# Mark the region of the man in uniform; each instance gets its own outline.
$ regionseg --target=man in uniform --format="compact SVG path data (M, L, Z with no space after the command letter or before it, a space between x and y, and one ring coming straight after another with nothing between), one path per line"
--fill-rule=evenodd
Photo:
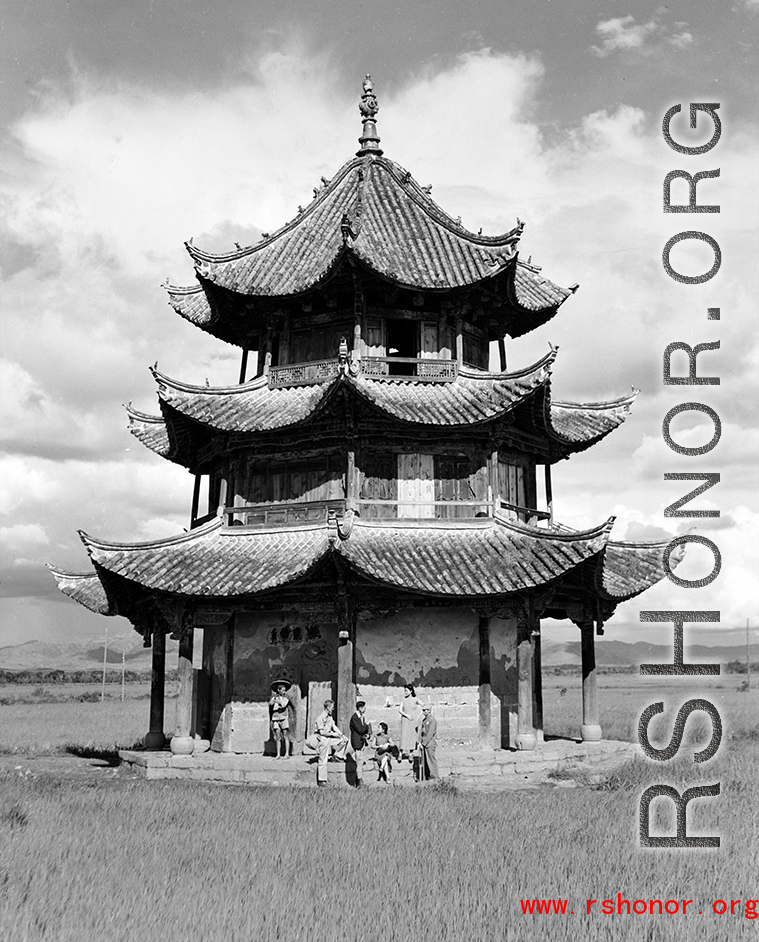
M306 740L306 745L317 752L318 756L317 773L317 785L323 787L327 785L327 764L331 755L340 760L345 761L348 740L342 733L335 723L333 716L334 704L333 700L325 700L324 709L317 718L315 724L315 732Z

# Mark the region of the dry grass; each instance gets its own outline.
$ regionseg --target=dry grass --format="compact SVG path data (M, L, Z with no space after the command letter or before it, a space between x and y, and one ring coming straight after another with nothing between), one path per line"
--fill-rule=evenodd
M705 769L684 758L666 766L642 761L632 763L599 790L548 789L487 795L448 788L357 792L223 787L171 782L134 782L109 774L92 783L7 775L0 783L0 938L17 942L187 942L191 940L238 942L362 940L441 942L473 938L599 942L637 940L714 942L755 938L759 921L710 913L713 899L757 899L759 815L755 798L759 744L752 712L756 699L730 691L721 707L730 739ZM690 829L722 836L722 849L688 851L642 850L637 847L637 807L642 788L659 781L686 784L721 781L721 798L692 804ZM78 730L84 741L106 745L143 734L148 706L144 703L75 704L56 730L27 732L27 742L70 743ZM615 898L618 892L628 899L695 899L693 916L585 915L585 899ZM568 898L575 915L523 916L518 901L527 898ZM23 740L8 727L31 717L1 706L2 742ZM631 713L634 694L619 686L604 693L607 713L618 699ZM660 809L653 821L658 828L669 822Z

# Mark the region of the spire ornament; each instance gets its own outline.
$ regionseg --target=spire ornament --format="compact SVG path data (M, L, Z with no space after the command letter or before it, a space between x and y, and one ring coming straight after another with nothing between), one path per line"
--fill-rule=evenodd
M363 156L369 154L382 155L383 151L379 147L380 139L377 131L375 117L379 109L378 101L373 92L373 85L371 77L368 73L363 83L363 92L359 104L359 110L362 117L363 127L362 136L358 139L361 146L356 156Z

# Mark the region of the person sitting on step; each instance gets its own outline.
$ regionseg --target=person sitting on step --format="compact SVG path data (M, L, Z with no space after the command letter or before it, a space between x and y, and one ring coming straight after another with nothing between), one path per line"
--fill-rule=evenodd
M341 761L345 761L348 740L337 726L333 718L334 704L333 700L325 700L324 709L315 720L315 731L306 741L306 746L316 751L318 755L317 772L317 785L323 787L327 785L327 765L330 755Z

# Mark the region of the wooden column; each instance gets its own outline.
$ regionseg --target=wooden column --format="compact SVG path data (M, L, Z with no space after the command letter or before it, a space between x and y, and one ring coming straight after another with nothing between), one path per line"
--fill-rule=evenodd
M533 663L532 628L526 609L518 612L517 621L517 673L518 695L518 727L516 739L516 745L519 750L530 751L536 747L536 739L533 723Z
M498 346L500 361L500 372L506 372L507 368L507 361L505 341L505 337L500 337L498 340Z
M533 700L532 704L534 728L537 742L540 743L544 741L543 701L542 690L542 643L539 619L533 629L532 637L533 657Z
M349 735L350 718L355 710L355 686L353 678L354 644L348 631L342 629L339 634L337 684L337 725L345 736Z
M241 363L239 380L239 384L244 384L246 378L248 358L248 348L243 348L241 359Z
M349 449L347 455L346 488L345 494L346 498L346 510L357 510L358 506L358 495L357 478L355 458L355 447L349 444Z
M193 633L192 628L184 628L180 634L178 665L178 695L177 699L175 732L170 744L172 754L187 755L192 754L194 747L194 739L191 734L193 711L193 669L192 665Z
M491 443L491 450L488 459L488 482L490 507L489 512L492 517L500 507L500 498L498 478L498 464L499 460L497 447Z
M597 688L597 677L596 673L594 625L593 621L586 621L581 624L582 682L583 716L583 723L581 729L582 740L590 742L596 742L601 740L602 732L600 724Z
M192 529L198 516L201 481L202 476L199 473L195 475L194 484L190 523L190 529Z
M152 636L152 664L150 714L150 726L149 731L145 738L145 745L148 750L159 750L163 748L166 742L164 734L164 695L165 673L165 635L155 631Z
M549 515L549 524L553 524L553 498L552 491L551 466L546 460L545 469L545 487L547 508Z
M478 694L479 716L479 744L481 749L486 750L492 749L491 683L490 664L490 637L489 628L490 618L483 616L479 616L479 689Z
M457 316L456 321L456 358L459 369L463 364L463 318Z

